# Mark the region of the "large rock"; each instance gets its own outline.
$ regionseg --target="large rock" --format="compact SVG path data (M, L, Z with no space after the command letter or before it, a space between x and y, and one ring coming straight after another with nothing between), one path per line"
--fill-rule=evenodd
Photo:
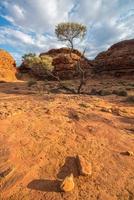
M0 49L0 81L15 81L16 79L16 66L15 61L11 55L7 52L4 50Z
M58 49L53 49L45 53L41 53L40 55L41 57L47 55L53 58L53 63L54 69L53 73L61 78L66 79L70 79L78 76L78 72L74 69L76 69L76 66L79 60L81 59L81 67L85 70L91 70L92 66L92 65L91 61L90 61L83 56L78 50L74 49L71 53L71 56L70 53L70 49L68 48L62 48Z
M130 39L132 40L126 40L115 44L110 47L107 51L103 52L98 55L97 56L94 61L95 68L95 72L105 74L103 73L113 74L118 76L123 75L127 75L127 74L131 75L134 74L134 39Z
M53 74L61 78L62 79L72 79L79 76L79 74L77 70L76 71L76 66L77 62L81 59L81 65L84 70L90 71L92 66L92 63L87 59L77 50L73 50L70 56L70 49L66 48L61 48L59 49L52 49L47 52L43 53L40 54L40 57L47 56L49 56L53 58L52 64L54 67ZM34 76L38 79L42 79L47 78L51 79L52 78L51 76L47 77L42 66L37 66L33 68L28 66L26 62L23 62L20 67L19 70L20 73L25 75L28 74L31 76L33 75Z

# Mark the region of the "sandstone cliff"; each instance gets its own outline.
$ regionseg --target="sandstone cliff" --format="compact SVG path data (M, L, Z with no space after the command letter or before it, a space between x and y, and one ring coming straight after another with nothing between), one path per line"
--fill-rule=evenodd
M110 47L107 51L103 52L98 55L97 56L94 61L95 72L104 74L105 73L113 74L118 76L123 75L129 74L130 75L134 74L134 39L130 39L132 40L126 40L115 44Z
M7 52L1 49L0 50L0 81L15 81L16 79L16 67L15 69L16 65L15 62L12 56Z

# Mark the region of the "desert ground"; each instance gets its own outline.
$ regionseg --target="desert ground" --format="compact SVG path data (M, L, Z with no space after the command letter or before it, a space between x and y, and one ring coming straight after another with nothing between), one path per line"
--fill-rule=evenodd
M134 152L134 104L128 101L126 96L119 96L114 94L101 96L99 95L88 95L89 91L94 88L99 89L105 89L110 92L113 89L125 89L129 95L134 94L134 84L133 79L104 79L100 78L95 80L89 80L84 90L86 94L76 95L78 94L67 94L66 92L56 88L52 88L53 83L49 81L43 82L39 82L31 86L26 82L21 81L8 83L4 82L0 82L0 200L134 200L134 156L127 153ZM92 172L91 176L80 176L78 173L75 160L76 155L81 155L92 164ZM71 173L73 173L75 186L73 191L68 193L60 191L59 187L61 180ZM76 84L72 81L68 84Z

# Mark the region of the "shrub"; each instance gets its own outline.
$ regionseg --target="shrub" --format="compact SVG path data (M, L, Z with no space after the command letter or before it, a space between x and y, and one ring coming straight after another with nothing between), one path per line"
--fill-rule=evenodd
M98 94L102 96L112 95L111 94L113 93L111 91L105 90L101 90L97 92L99 93Z
M126 90L113 90L112 94L115 94L119 96L127 96L128 94Z
M81 103L78 105L84 108L88 108L88 107L85 103Z
M94 88L92 88L90 94L91 95L97 95L98 94L96 89Z
M27 84L28 86L29 87L30 87L36 84L37 82L34 80L29 80Z
M36 56L31 56L33 57L28 57L26 60L27 64L31 69L33 73L34 74L42 77L46 75L48 75L53 71L54 67L53 68L52 63L53 59L49 56L44 56L40 57Z
M134 103L134 95L131 95L126 98L126 102Z
M106 90L100 90L98 91L94 88L93 88L90 93L92 95L99 95L104 96L113 94L111 93L113 92Z

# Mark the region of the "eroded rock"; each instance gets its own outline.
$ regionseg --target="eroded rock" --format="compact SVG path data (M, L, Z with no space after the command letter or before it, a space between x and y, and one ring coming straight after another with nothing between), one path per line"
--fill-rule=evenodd
M72 174L69 176L65 177L65 178L61 184L60 189L61 187L61 190L65 192L69 192L73 190L74 189L74 185L73 174Z
M76 156L77 167L78 165L78 170L80 175L87 176L92 174L92 168L91 163L86 160L83 156L79 155Z
M15 81L16 79L16 66L15 61L11 55L7 52L4 50L0 49L0 81Z

